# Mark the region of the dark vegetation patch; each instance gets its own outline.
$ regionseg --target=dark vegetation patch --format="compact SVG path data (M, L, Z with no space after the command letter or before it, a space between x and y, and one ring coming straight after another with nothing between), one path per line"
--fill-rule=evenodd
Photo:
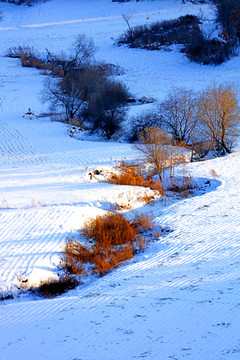
M92 133L96 133L107 139L111 138L122 130L122 124L125 119L127 102L131 95L126 86L119 81L115 80L112 75L120 74L122 70L118 67L111 64L101 63L96 63L93 59L93 55L96 49L93 40L87 37L83 34L79 34L72 45L69 56L63 53L56 55L47 50L45 54L39 54L34 48L26 46L13 47L8 49L6 56L13 58L19 58L23 67L32 67L41 70L42 74L49 75L44 83L44 87L42 91L42 101L49 103L49 109L53 112L57 112L61 121L71 124Z
M67 275L62 277L58 279L49 279L46 281L42 281L38 287L32 287L30 290L31 292L47 298L55 297L75 288L80 283L78 279L74 277Z
M173 20L158 22L153 23L149 25L148 24L144 25L137 26L133 28L128 29L118 40L119 45L123 44L127 44L133 48L142 48L152 50L159 50L163 46L175 44L186 44L190 42L195 33L199 31L199 21L198 17L191 15L185 15L187 16L182 16L177 19Z
M10 292L5 292L7 293L2 292L1 294L0 292L0 301L2 301L12 299L14 298L14 295Z
M12 3L16 5L24 5L31 6L40 2L45 2L49 0L0 0L1 2L5 2Z
M182 181L176 180L177 179L172 179L170 183L167 187L167 191L169 191L173 193L176 193L181 195L181 197L188 197L188 196L193 194L193 191L196 187L196 185L193 180L191 176L187 176L183 177Z
M118 40L118 45L126 44L132 48L140 48L150 50L158 50L164 47L176 44L181 45L182 47L181 51L185 53L188 58L193 61L205 64L219 64L228 59L236 52L236 43L235 39L228 37L209 39L205 37L200 28L201 21L197 16L191 15L186 15L173 20L151 23L153 24L133 27L129 27Z
M221 40L217 38L207 39L200 31L192 41L185 46L182 50L190 60L195 62L204 64L205 65L210 64L219 65L225 61L230 59L233 56L237 54L237 45L234 39L223 39Z

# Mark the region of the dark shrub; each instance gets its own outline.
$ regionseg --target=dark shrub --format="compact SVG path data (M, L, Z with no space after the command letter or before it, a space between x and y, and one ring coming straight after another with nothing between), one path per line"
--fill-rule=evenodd
M191 61L194 61L199 63L203 63L204 65L209 64L213 64L218 65L229 59L236 54L236 46L233 41L226 42L215 38L213 39L206 39L203 35L199 35L194 41L188 45L186 45L183 51Z
M98 87L97 92L91 94L89 101L88 106L86 110L85 115L92 133L99 133L108 139L121 130L121 126L123 121L125 120L126 110L125 106L130 95L129 91L125 85L117 81L111 80L106 78L100 82Z
M236 20L236 10L240 10L240 1L238 0L213 0L213 2L216 6L217 10L217 20L221 23L222 27L226 30L229 35L232 36L235 34L236 30L236 26L238 22L234 21Z
M12 293L6 293L8 292L4 293L3 292L1 293L0 294L0 301L9 300L9 299L13 299L14 297Z
M40 286L36 288L32 288L31 290L32 292L36 292L40 294L45 297L51 298L57 296L75 288L78 284L79 286L79 282L77 279L70 276L65 276L56 280L54 279L50 279L46 281L41 282Z
M134 142L140 140L140 133L144 132L145 128L150 128L156 126L160 126L161 128L161 121L160 117L158 113L153 111L149 111L141 113L137 116L131 118L130 128L128 132L128 140L132 142Z
M200 22L199 18L193 15L180 16L178 19L154 23L150 25L139 26L132 28L130 27L118 40L118 45L127 44L131 47L136 48L142 48L150 50L157 50L165 46L176 44L182 45L182 51L185 52L188 58L193 61L205 64L213 64L217 65L229 59L231 56L236 55L236 49L238 44L236 38L236 32L240 32L239 20L240 18L240 11L235 10L235 12L231 12L232 26L235 30L225 34L222 39L217 38L209 39L204 36L199 26Z
M99 133L108 139L121 129L121 125L125 117L126 110L125 106L129 97L129 93L125 85L117 81L109 79L103 68L96 65L92 66L89 65L80 71L69 73L62 78L58 79L47 79L42 93L42 100L49 103L51 111L60 110L64 111L68 122L78 126L87 128L93 133Z
M173 20L158 22L149 25L137 26L137 27L128 29L118 40L118 44L129 44L130 47L138 47L147 49L152 50L160 49L163 45L181 44L185 44L189 42L192 37L194 32L200 31L199 26L199 21L198 17L191 15L185 15L187 16L182 16L177 19Z

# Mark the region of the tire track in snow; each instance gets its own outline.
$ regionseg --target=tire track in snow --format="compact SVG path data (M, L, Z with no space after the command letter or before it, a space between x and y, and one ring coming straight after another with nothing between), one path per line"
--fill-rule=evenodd
M104 16L92 18L85 18L69 20L58 21L43 23L37 24L33 24L19 25L19 27L0 27L0 30L16 30L20 28L37 28L53 26L64 25L82 23L96 22L103 21L108 20L106 21L117 19L121 19L123 15L114 15L110 16ZM163 15L172 11L171 9L159 9L161 10L152 11L148 11L136 13L131 13L130 15L131 17L146 16L154 15L159 14ZM178 12L182 12L182 7L178 7L180 8L174 9L174 13Z
M73 214L75 210L69 207L59 209L51 208L31 209L23 211L15 210L5 216L6 211L2 212L1 216L0 231L2 235L1 252L1 257L5 260L1 270L3 281L9 284L18 282L16 277L19 272L24 277L29 277L40 257L43 262L43 267L51 269L49 261L59 251L61 251L61 246L64 242L66 238L66 230L63 225Z
M45 158L38 154L36 152L28 138L24 137L19 131L12 127L8 124L0 122L0 133L1 137L0 150L0 163L2 168L5 165L11 165L11 167L16 166L21 166L27 164L34 165L37 161L37 163L41 163L45 161Z
M0 163L2 167L8 166L37 165L48 164L66 166L66 165L79 166L85 166L109 164L109 162L120 161L126 158L136 159L136 153L133 152L132 156L130 156L130 150L134 146L127 144L114 144L99 143L88 141L80 141L69 138L63 139L60 147L53 144L49 143L37 151L33 146L29 139L23 136L19 131L7 124L0 122L0 129L1 138L0 151Z
M80 141L77 143L67 141L63 143L61 149L51 148L48 151L48 161L53 164L69 164L78 166L82 166L105 165L111 162L124 160L124 158L131 159L135 159L137 152L132 151L132 156L130 151L134 149L133 145L125 144L116 144L99 143L88 141Z

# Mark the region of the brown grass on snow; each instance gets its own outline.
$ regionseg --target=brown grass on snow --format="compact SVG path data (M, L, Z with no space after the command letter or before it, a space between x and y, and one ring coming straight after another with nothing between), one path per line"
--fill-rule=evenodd
M93 273L98 276L102 276L111 270L111 269L119 266L121 262L132 258L138 250L143 250L145 246L144 240L141 234L151 228L151 221L149 217L145 215L141 215L131 222L125 219L123 215L118 213L109 213L109 214L97 217L86 222L82 234L92 242L85 245L83 245L75 239L67 241L65 248L63 263L66 270L72 274L76 274L81 275L86 274L86 267L90 267Z
M118 185L128 185L132 186L149 187L150 189L158 191L159 194L162 195L166 192L165 191L163 187L160 182L161 181L153 181L152 178L152 174L148 174L144 179L142 175L141 174L141 170L138 165L127 165L123 163L122 162L119 166L119 173L115 173L110 175L108 178L108 182Z

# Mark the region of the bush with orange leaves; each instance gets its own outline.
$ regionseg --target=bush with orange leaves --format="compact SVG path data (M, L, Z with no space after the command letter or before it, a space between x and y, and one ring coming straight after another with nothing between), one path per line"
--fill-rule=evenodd
M98 276L102 276L114 268L117 268L121 262L132 258L137 251L144 250L145 244L142 234L151 228L151 221L147 215L142 215L131 222L126 219L122 214L116 213L111 213L97 217L86 222L82 232L85 237L91 241L84 245L79 241L75 239L71 239L67 241L64 251L63 266L69 274L86 275L89 271Z
M164 195L165 191L160 181L159 180L155 181L152 180L152 174L150 173L144 178L141 174L141 170L138 165L127 165L123 163L121 163L118 168L119 168L119 172L110 175L107 180L110 183L118 185L128 185L133 186L148 187L152 190L156 190L157 191L159 195Z

